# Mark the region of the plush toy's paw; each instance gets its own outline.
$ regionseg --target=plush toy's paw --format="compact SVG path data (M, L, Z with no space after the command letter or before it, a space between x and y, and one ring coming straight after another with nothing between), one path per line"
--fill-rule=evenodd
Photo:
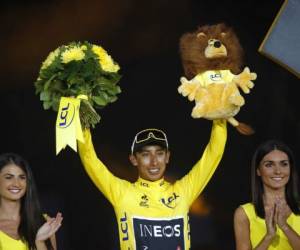
M242 89L245 94L250 93L250 88L251 90L254 86L254 83L251 81L254 80L257 78L257 74L250 71L248 67L245 67L245 68L242 73L241 73L233 78L233 81Z
M189 79L188 81L186 77L182 77L181 76L180 81L182 84L189 83Z
M181 84L178 88L178 92L184 96L186 97L187 96L190 101L191 101L195 100L195 97L197 93L197 89L201 86L196 82L188 81L185 77L181 77L180 82L181 80Z

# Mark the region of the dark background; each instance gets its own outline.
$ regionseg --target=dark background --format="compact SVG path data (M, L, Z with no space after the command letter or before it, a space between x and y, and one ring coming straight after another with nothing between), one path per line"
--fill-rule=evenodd
M299 79L285 69L259 53L258 49L282 4L283 0L246 0L242 1L226 0L222 1L194 0L183 1L159 0L146 1L132 0L109 0L61 1L41 0L13 1L2 2L0 11L1 39L0 81L1 135L0 152L14 151L22 155L30 162L36 178L44 208L52 216L59 210L63 212L64 219L63 226L57 234L59 249L64 250L118 249L117 231L113 209L100 192L96 189L83 170L78 155L68 148L55 156L55 126L56 114L52 111L44 111L33 86L41 64L51 50L70 41L86 41L103 46L121 66L122 77L120 84L122 91L117 101L99 112L103 119L93 131L95 148L100 157L116 176L134 181L137 173L127 160L134 133L145 127L158 127L166 131L170 141L172 156L167 175L170 180L182 177L200 157L209 138L211 122L203 119L192 119L190 114L194 104L178 94L179 78L183 75L178 46L179 37L185 32L194 30L199 25L224 22L234 28L245 51L245 64L258 75L254 89L245 98L247 103L236 117L240 121L250 124L257 133L248 137L240 134L229 124L228 129L228 140L224 156L215 174L202 194L203 201L209 213L201 216L191 214L192 240L193 249L234 249L232 218L234 210L238 205L250 201L250 160L257 145L267 138L279 138L289 145L298 156L300 130L298 96L296 90Z

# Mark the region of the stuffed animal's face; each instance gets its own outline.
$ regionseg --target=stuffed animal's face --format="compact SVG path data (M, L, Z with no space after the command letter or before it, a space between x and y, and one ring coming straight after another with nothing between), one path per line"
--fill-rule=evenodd
M207 47L205 49L204 53L205 57L209 59L218 58L227 57L227 51L226 47L222 44L222 42L216 39L210 39L209 38Z
M243 50L234 31L224 24L219 24L215 25L207 25L200 27L194 32L184 34L180 40L180 51L185 74L188 78L192 78L198 74L208 70L225 70L229 69L232 73L239 73L242 65Z

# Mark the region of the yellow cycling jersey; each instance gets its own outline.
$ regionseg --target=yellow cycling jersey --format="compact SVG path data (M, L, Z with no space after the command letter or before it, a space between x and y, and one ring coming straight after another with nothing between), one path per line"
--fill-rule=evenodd
M85 143L79 143L79 152L81 159L86 171L96 186L112 204L114 208L118 223L120 244L121 250L164 250L168 249L181 250L186 250L190 249L190 233L188 214L190 206L202 191L212 176L221 159L224 149L227 136L226 121L216 120L213 124L211 138L201 158L195 165L189 173L172 185L163 179L152 182L140 178L134 183L115 177L97 157L92 143L90 131L86 130L84 134Z
M0 230L0 250L28 250L28 248L24 242L21 239L17 240L11 237L5 233Z

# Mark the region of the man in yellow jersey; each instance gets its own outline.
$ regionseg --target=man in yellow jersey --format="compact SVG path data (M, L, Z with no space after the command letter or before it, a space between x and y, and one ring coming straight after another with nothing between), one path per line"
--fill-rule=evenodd
M191 248L188 216L189 208L204 188L212 176L220 161L223 153L227 136L226 121L220 120L214 120L210 140L201 158L184 177L172 184L164 180L164 175L169 159L170 155L167 137L165 133L158 129L146 129L138 132L134 138L131 149L130 160L133 165L137 167L139 175L138 181L132 183L114 176L107 168L97 157L92 143L90 131L88 130L84 131L85 143L79 143L79 151L81 159L86 171L96 186L105 196L110 201L114 208L118 223L120 246L121 250L187 250Z

